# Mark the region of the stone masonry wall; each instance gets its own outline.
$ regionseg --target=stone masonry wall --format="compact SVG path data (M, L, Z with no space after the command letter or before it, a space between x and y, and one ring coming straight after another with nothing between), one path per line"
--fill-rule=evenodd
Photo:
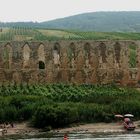
M16 84L25 83L31 84L38 83L66 83L85 84L102 84L115 83L119 85L128 86L140 86L140 41L92 41L62 41L54 42L56 41L36 42L0 42L0 84L18 83ZM128 46L132 44L135 44L137 47L137 64L136 68L129 68L129 48Z

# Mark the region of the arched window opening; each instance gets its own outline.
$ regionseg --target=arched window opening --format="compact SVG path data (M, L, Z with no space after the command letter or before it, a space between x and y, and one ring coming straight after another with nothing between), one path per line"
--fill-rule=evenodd
M41 69L45 69L45 48L43 44L41 44L38 49L38 57L39 67L37 68Z
M75 44L73 43L71 43L69 47L68 54L68 55L71 61L73 58L75 60L76 55L75 52Z
M88 68L90 67L90 45L91 44L87 43L84 45L85 59L85 67Z
M89 56L90 52L90 45L91 44L87 43L84 45L85 55Z
M68 55L70 62L70 68L75 68L76 66L75 62L76 58L75 48L75 44L72 42L69 47L68 50Z
M59 54L60 52L59 53L60 47L59 43L55 43L54 48L53 49L57 51L58 51Z
M100 51L101 63L106 63L107 62L106 57L107 59L106 52L106 45L103 43L102 42L99 46Z
M39 61L39 69L45 69L45 63L43 61Z
M129 51L129 67L132 68L136 68L137 62L137 47L135 43L131 43L128 47Z
M115 59L116 63L120 63L120 57L121 51L121 47L120 43L116 42L115 46L114 44L115 54Z
M11 68L12 58L12 46L11 48L10 44L7 44L4 48L3 52L3 56L4 66L6 69L10 69Z
M87 42L84 46L85 58L89 58L90 56L90 44L88 43Z
M53 55L54 63L55 65L59 65L60 63L60 47L59 43L56 43L54 46L53 51Z
M30 58L30 52L31 52L30 48L28 44L25 44L23 48L23 68L29 68L30 66L29 62Z

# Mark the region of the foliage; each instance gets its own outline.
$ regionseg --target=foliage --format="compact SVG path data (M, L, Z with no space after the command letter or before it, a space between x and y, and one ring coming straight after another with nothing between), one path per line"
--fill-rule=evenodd
M74 102L82 102L95 103L108 104L113 101L117 99L120 99L125 98L126 100L130 97L133 99L137 98L135 97L139 98L139 92L133 89L125 88L119 88L113 85L105 85L107 86L101 85L76 85L56 84L51 84L43 85L39 84L35 85L22 84L18 85L14 84L15 85L1 85L0 88L0 96L8 96L19 95L21 96L17 99L12 98L14 99L10 102L13 102L16 106L20 108L23 105L19 104L19 101L17 100L26 100L26 102L30 102L30 98L35 100L37 98L36 95L39 96L43 96L47 98L56 102L63 102L67 101ZM31 95L27 99L22 95Z
M23 84L19 85L0 85L0 122L14 121L31 120L32 124L36 127L42 128L47 127L62 127L68 125L72 123L83 122L109 122L114 120L114 114L119 114L131 113L135 115L136 119L139 119L140 113L139 109L140 107L140 94L137 90L133 89L123 88L117 87L114 85L67 85L63 84L33 85L26 85Z
M38 107L34 115L33 122L36 127L42 127L40 128L48 126L56 127L63 126L76 122L78 120L78 116L76 107L72 107L72 109L70 106L66 106L66 104L56 104L52 105L44 105L40 107Z

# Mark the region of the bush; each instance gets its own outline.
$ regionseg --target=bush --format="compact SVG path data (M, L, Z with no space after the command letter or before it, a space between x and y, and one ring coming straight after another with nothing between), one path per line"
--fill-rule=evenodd
M2 120L7 121L16 121L18 117L17 116L18 112L16 108L17 107L12 106L8 106L3 109L4 111L4 119Z
M118 113L121 114L125 114L130 113L134 114L136 118L139 118L140 116L140 102L135 100L130 100L124 101L118 100L116 101L111 105L114 111L114 113L115 111L117 115Z
M33 114L34 114L35 110L35 109L34 105L28 105L24 107L19 110L18 115L19 119L22 120L26 120L31 119Z
M36 111L33 117L33 122L34 126L43 128L47 126L57 127L61 127L75 122L78 120L78 116L76 108L71 108L66 106L60 105L56 106L50 105L44 105L40 107L39 107Z
M112 118L112 113L111 108L105 105L103 106L104 105L94 104L79 104L78 107L79 116L79 120L83 122L111 122L113 117Z

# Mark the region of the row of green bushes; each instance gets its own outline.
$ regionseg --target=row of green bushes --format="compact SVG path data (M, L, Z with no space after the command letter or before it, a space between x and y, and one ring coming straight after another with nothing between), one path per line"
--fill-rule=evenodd
M115 102L109 105L103 105L91 103L90 104L78 103L68 103L50 104L51 105L46 104L39 106L35 112L35 113L32 118L32 123L33 121L34 126L39 127L44 127L49 126L56 127L60 127L71 124L72 123L87 123L94 122L111 122L115 119L114 116L116 114L122 114L131 113L135 115L135 119L140 119L140 113L139 109L140 107L140 103L136 101L132 102L133 101L128 101L124 102L120 101L115 101Z

